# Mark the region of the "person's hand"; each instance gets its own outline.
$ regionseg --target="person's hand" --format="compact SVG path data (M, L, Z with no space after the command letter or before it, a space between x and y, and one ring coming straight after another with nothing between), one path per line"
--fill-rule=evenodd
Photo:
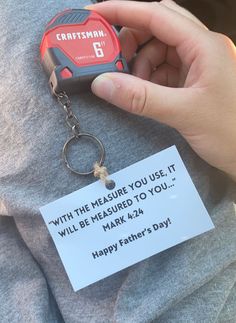
M172 1L166 0L159 3L145 3L125 1L111 1L87 7L97 11L112 24L126 26L121 30L120 38L123 54L129 62L134 56L139 46L143 45L136 55L133 67L133 76L120 73L106 73L96 78L92 84L92 91L98 96L119 107L136 114L147 116L160 121L178 130L199 156L212 165L224 171L236 180L236 49L230 39L223 35L209 31L196 17Z

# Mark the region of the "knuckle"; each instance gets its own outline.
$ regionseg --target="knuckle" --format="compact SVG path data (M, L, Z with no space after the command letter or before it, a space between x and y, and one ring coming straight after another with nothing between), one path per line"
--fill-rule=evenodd
M161 0L160 3L166 5L167 3L167 5L171 3L174 3L174 1L168 0Z
M149 2L149 6L151 6L153 10L156 10L160 4L161 4L166 0L163 0L159 2L155 1L153 1Z
M139 115L144 115L146 114L147 106L147 91L145 85L138 87L132 91L131 96L131 112L132 112Z
M232 49L232 45L234 46L232 41L229 37L224 34L220 33L214 33L217 40L220 45L228 49Z

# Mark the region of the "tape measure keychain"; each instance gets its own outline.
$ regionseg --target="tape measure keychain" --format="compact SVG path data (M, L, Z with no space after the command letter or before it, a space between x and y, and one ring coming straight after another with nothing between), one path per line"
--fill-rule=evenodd
M73 112L71 108L71 102L68 95L77 94L90 88L91 83L99 74L107 72L128 72L127 64L121 53L120 43L113 27L102 17L97 13L93 11L82 9L70 9L57 14L47 25L42 40L40 48L41 58L44 69L49 77L49 83L52 94L56 96L58 101L62 106L66 114L66 122L72 131L72 136L65 142L62 152L64 161L67 167L74 173L80 175L85 175L94 174L95 177L99 177L105 184L108 189L113 189L115 185L114 181L108 179L108 174L106 169L103 165L105 158L105 149L102 142L95 136L89 133L84 132L80 132L79 120ZM91 140L98 146L100 153L100 159L94 163L92 169L86 172L82 172L71 167L67 157L69 145L82 138Z

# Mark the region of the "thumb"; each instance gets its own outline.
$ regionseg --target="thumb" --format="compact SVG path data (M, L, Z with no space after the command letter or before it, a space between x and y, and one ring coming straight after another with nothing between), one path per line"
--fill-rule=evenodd
M106 73L97 77L92 84L92 92L99 97L129 112L140 115L152 118L178 129L182 128L183 124L182 123L187 119L186 113L189 111L190 101L193 106L192 97L192 88L172 88L158 85L131 75L120 73Z

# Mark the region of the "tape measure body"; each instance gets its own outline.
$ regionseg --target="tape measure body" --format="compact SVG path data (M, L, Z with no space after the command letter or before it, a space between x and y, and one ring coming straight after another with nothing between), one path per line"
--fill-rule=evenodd
M81 9L70 9L58 14L49 22L44 33L41 44L40 49L42 63L45 70L49 77L49 83L53 93L59 93L64 91L68 94L78 93L89 88L92 80L102 73L109 72L128 72L128 67L126 62L122 55L119 40L115 31L111 25L102 17L97 13L93 11Z

